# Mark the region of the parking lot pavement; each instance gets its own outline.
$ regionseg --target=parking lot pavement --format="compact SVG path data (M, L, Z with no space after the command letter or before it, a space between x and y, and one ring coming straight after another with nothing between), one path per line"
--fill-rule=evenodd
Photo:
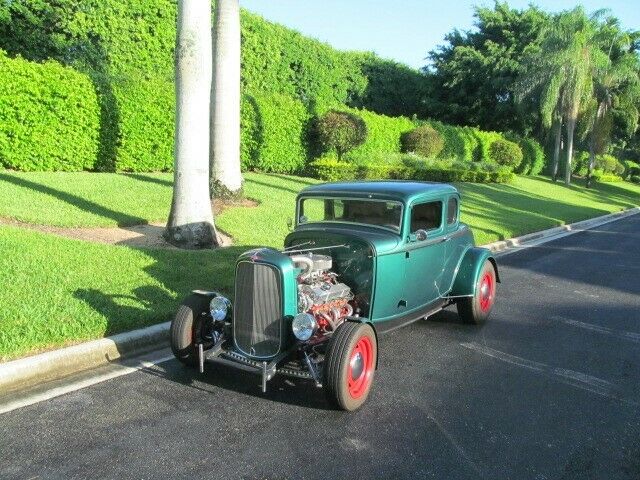
M256 376L209 366L204 375L184 368L174 360L0 416L0 478L179 478L192 477L266 479L277 478L342 478L631 479L640 479L640 216L635 216L500 258L499 300L489 322L482 328L460 324L453 309L380 338L380 366L369 402L359 412L347 413L329 410L319 390L312 383L275 379L266 394L261 394Z

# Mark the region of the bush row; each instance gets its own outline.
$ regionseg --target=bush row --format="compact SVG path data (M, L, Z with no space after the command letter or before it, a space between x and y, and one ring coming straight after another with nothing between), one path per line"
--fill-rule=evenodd
M58 170L75 171L95 168L99 143L100 112L96 91L88 77L52 60L41 64L28 61L21 58L9 59L5 52L0 49L0 166L28 171L45 171Z
M314 177L328 181L363 179L394 179L449 182L502 183L507 183L513 181L514 173L504 169L490 170L475 170L453 166L446 166L415 163L411 164L395 163L367 163L359 164L342 161L329 157L324 157L313 161L310 165L309 171Z

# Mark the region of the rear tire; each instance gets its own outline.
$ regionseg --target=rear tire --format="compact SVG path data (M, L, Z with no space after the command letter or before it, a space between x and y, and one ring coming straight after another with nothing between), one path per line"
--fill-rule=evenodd
M171 324L170 331L170 343L173 354L179 361L188 366L198 366L198 353L195 344L195 329L199 319L208 311L210 299L204 296L192 294L184 299L177 312Z
M377 342L374 330L370 325L365 323L346 322L340 325L329 341L323 372L323 386L328 402L335 408L350 411L356 410L366 401L373 383L377 356Z
M496 280L497 280L495 268L490 260L486 260L480 273L473 297L466 297L458 299L456 303L459 316L465 323L477 325L483 324L488 318L495 302L496 286Z

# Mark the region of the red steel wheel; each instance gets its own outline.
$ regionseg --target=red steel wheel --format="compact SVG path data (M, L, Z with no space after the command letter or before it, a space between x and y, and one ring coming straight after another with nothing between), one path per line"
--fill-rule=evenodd
M349 363L349 369L347 377L348 385L348 391L352 398L357 399L361 397L368 389L371 382L374 370L373 345L369 337L363 336L358 341L353 349Z
M484 323L489 316L495 303L496 291L496 282L497 280L495 267L490 260L486 260L480 273L473 297L466 297L458 299L456 303L459 315L464 322L477 325Z
M489 273L491 272L487 272L482 276L479 287L480 289L479 293L479 297L480 307L483 312L488 312L491 308L493 303L495 292L495 280L494 276Z
M350 411L357 409L366 401L373 383L377 357L377 341L374 330L370 325L365 323L345 322L333 334L330 340L325 357L323 372L323 385L325 393L330 404L337 408Z

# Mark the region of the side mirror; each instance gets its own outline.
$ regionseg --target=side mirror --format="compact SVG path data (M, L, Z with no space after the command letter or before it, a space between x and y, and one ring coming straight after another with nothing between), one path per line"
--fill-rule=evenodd
M291 231L293 230L293 220L290 216L287 220L287 226L290 232Z
M423 241L427 239L428 235L427 236L427 231L423 229L418 229L410 235L409 239L413 242L418 241Z

